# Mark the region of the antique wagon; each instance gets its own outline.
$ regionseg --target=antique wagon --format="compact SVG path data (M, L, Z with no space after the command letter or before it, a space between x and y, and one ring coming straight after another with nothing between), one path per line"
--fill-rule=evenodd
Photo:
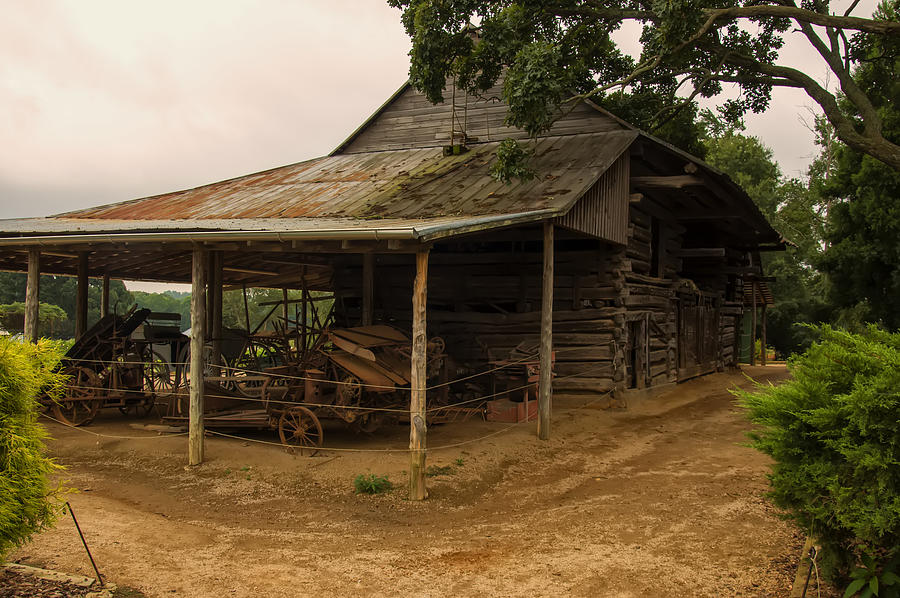
M133 340L131 336L150 314L150 310L135 307L123 316L108 314L102 318L72 345L61 362L62 372L68 376L64 393L57 401L45 401L60 422L75 426L89 425L101 408L116 407L124 413L131 412L139 416L146 416L154 408L157 386L164 387L168 378L168 366L164 363L155 359L148 342Z
M312 450L322 446L324 435L322 420L342 421L358 432L371 433L388 420L396 420L408 411L409 401L411 341L405 333L388 325L376 325L343 329L326 330L317 346L290 364L266 368L264 382L258 407L247 409L250 400L238 398L215 402L204 414L205 425L210 428L225 429L277 429L282 443ZM428 360L427 375L430 383L439 385L445 377L444 343L439 337L428 340ZM448 387L443 385L434 392L436 403L446 402ZM185 416L169 416L168 421L186 420Z

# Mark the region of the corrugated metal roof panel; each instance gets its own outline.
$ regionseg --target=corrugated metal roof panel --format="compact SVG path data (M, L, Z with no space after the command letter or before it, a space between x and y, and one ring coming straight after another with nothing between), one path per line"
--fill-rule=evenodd
M490 168L498 143L477 144L460 156L445 156L441 148L418 149L329 156L187 190L66 213L46 219L31 219L32 225L42 222L53 228L61 221L144 221L151 228L161 221L178 222L182 227L219 229L223 221L281 219L306 219L352 221L363 227L371 221L378 225L395 219L421 222L437 218L512 214L547 209L563 212L583 194L638 135L630 130L605 133L542 138L536 142L533 164L540 176L529 182L506 185L490 177Z

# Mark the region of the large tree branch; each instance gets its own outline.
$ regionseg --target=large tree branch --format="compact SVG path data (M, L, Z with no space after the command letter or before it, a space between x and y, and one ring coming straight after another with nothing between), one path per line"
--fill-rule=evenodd
M811 77L794 68L762 63L750 57L732 54L727 61L732 65L750 69L768 76L794 81L805 90L807 94L819 104L828 120L834 127L836 136L851 148L871 156L889 165L895 169L900 170L900 147L884 138L880 130L865 128L863 134L857 131L852 120L842 112L834 95L824 88Z
M841 15L826 14L786 5L761 4L753 6L702 9L702 13L714 22L725 20L771 17L791 19L799 23L807 23L827 27L860 31L882 35L900 36L900 22ZM611 8L598 1L590 1L584 5L574 8L552 8L552 14L563 17L583 16L605 20L634 20L658 22L662 19L655 11Z
M811 44L816 49L826 62L831 70L838 78L842 90L846 96L860 112L865 130L867 134L881 136L882 122L878 113L866 94L861 90L853 79L851 72L845 68L844 62L838 50L830 50L808 23L801 23L800 28ZM837 37L830 29L832 46L836 45Z
M892 21L868 19L859 17L832 15L820 13L792 6L762 4L756 6L734 7L719 9L703 9L703 13L717 20L766 17L787 18L803 23L843 29L855 30L882 35L900 35L900 22Z

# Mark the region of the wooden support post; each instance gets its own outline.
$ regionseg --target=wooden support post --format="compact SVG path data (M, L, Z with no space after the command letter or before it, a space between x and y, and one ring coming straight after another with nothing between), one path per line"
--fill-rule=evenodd
M88 294L89 283L88 274L88 261L89 257L88 252L80 252L78 256L75 325L75 339L80 338L85 332L87 328Z
M425 249L416 253L416 273L412 301L412 336L410 422L410 478L409 499L414 500L422 500L427 497L426 478L426 350L427 343L426 328L426 309L428 262L429 250Z
M757 311L756 288L756 281L751 282L752 304L752 313L750 347L750 365L755 367L756 361L755 344L756 340L757 322Z
M221 362L223 334L222 335L223 319L223 261L224 256L221 251L215 251L211 260L213 267L209 282L209 292L211 296L211 329L210 333L212 348L211 359L214 365L226 365Z
M110 313L110 278L109 274L104 274L102 280L101 303L101 311L100 316L101 318Z
M36 248L30 248L28 251L28 266L26 286L26 292L24 326L24 334L26 340L33 343L37 342L39 333L39 295L40 273L40 251Z
M554 270L554 230L552 222L544 222L543 268L542 279L543 284L540 341L540 362L538 408L538 437L544 441L550 438L552 380L552 330L553 308Z
M247 289L246 284L242 284L242 289L243 301L245 320L246 329L249 335L251 332L251 323L250 319L248 302Z
M363 270L362 293L362 315L361 322L363 326L367 326L372 325L373 321L374 305L374 277L375 257L373 253L369 252L363 255Z
M206 298L207 258L205 250L199 246L193 248L192 271L191 322L191 337L189 427L189 465L197 465L202 463L204 450L204 423L203 419L204 401L204 369L203 348L205 339L206 315Z
M301 349L300 358L305 357L309 345L308 334L308 300L309 300L306 282L306 275L307 267L304 265L301 270L301 312L300 316L301 324Z
M767 310L767 306L764 297L763 299L761 309L761 350L760 363L763 367L767 365L767 357L766 353L767 333L766 329L767 325L767 318L766 314Z

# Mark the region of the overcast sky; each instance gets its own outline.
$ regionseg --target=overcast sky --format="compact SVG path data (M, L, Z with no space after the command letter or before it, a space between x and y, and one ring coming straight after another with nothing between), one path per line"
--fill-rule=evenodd
M152 1L98 0L11 0L4 3L0 32L0 131L5 132L0 149L0 218L38 216L195 186L327 154L406 80L409 42L399 22L399 13L381 0ZM815 150L810 135L800 121L811 101L803 93L780 90L767 114L749 117L749 131L771 146L787 175L802 172ZM826 69L801 40L783 54L821 80ZM871 14L872 0L865 0L856 14ZM622 32L619 40L633 44L633 32Z

